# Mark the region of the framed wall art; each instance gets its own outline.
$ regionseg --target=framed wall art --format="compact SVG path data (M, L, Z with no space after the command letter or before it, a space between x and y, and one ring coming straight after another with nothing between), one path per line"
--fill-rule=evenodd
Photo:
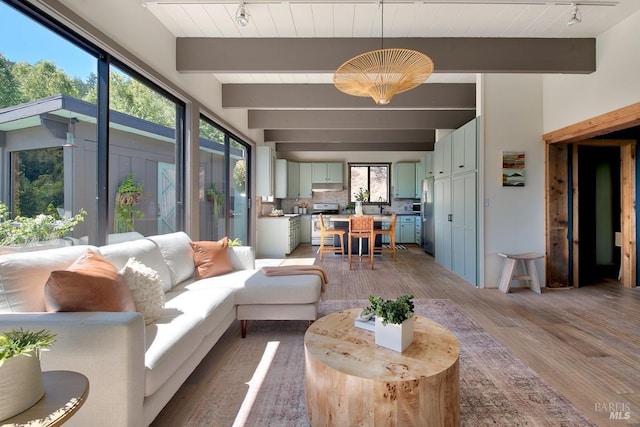
M520 151L504 151L502 154L502 183L503 187L521 187L525 186L525 153Z

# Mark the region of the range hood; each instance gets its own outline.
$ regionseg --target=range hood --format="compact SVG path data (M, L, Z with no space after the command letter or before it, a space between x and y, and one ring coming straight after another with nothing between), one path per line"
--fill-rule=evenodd
M343 191L343 186L342 184L334 183L312 183L312 192L332 192Z

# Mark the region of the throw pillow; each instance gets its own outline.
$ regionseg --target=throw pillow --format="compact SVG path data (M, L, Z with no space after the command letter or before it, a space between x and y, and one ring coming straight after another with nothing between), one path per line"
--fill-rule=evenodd
M51 273L45 285L45 302L47 310L56 312L61 311L73 312L88 311L103 311L107 312L126 311L135 311L135 304L132 296L126 284L120 277L116 268L103 257L89 248L84 254L65 270L56 270Z
M228 273L233 271L228 251L228 238L226 237L218 241L205 241L189 242L194 252L195 272L195 279L201 279L216 276Z
M160 278L158 272L131 257L127 262L120 272L131 293L135 303L137 311L142 314L147 325L159 319L164 305L165 299L162 280Z

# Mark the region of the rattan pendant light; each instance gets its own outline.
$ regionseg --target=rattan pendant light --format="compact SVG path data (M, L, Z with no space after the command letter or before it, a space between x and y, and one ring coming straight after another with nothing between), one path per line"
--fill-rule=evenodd
M389 103L395 94L411 90L424 82L432 74L434 67L433 61L426 55L415 50L399 48L384 48L384 35L382 30L381 42L382 48L377 50L366 52L350 59L341 65L334 74L334 85L341 91L353 96L370 97L379 105L384 105ZM382 24L384 22L384 5L381 1Z

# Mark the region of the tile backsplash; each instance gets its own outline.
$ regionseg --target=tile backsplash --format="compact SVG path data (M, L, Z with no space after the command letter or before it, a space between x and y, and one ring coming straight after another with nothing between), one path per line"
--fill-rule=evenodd
M348 190L335 192L316 192L311 199L276 199L275 204L277 208L283 209L285 213L293 213L293 206L303 206L305 203L310 214L313 203L339 203L341 213L345 210L348 198ZM392 200L391 206L387 205L382 205L384 212L395 213L411 213L413 200L407 199L401 200ZM362 208L365 214L376 214L380 212L378 205L366 205ZM271 209L272 204L269 204L269 212Z

